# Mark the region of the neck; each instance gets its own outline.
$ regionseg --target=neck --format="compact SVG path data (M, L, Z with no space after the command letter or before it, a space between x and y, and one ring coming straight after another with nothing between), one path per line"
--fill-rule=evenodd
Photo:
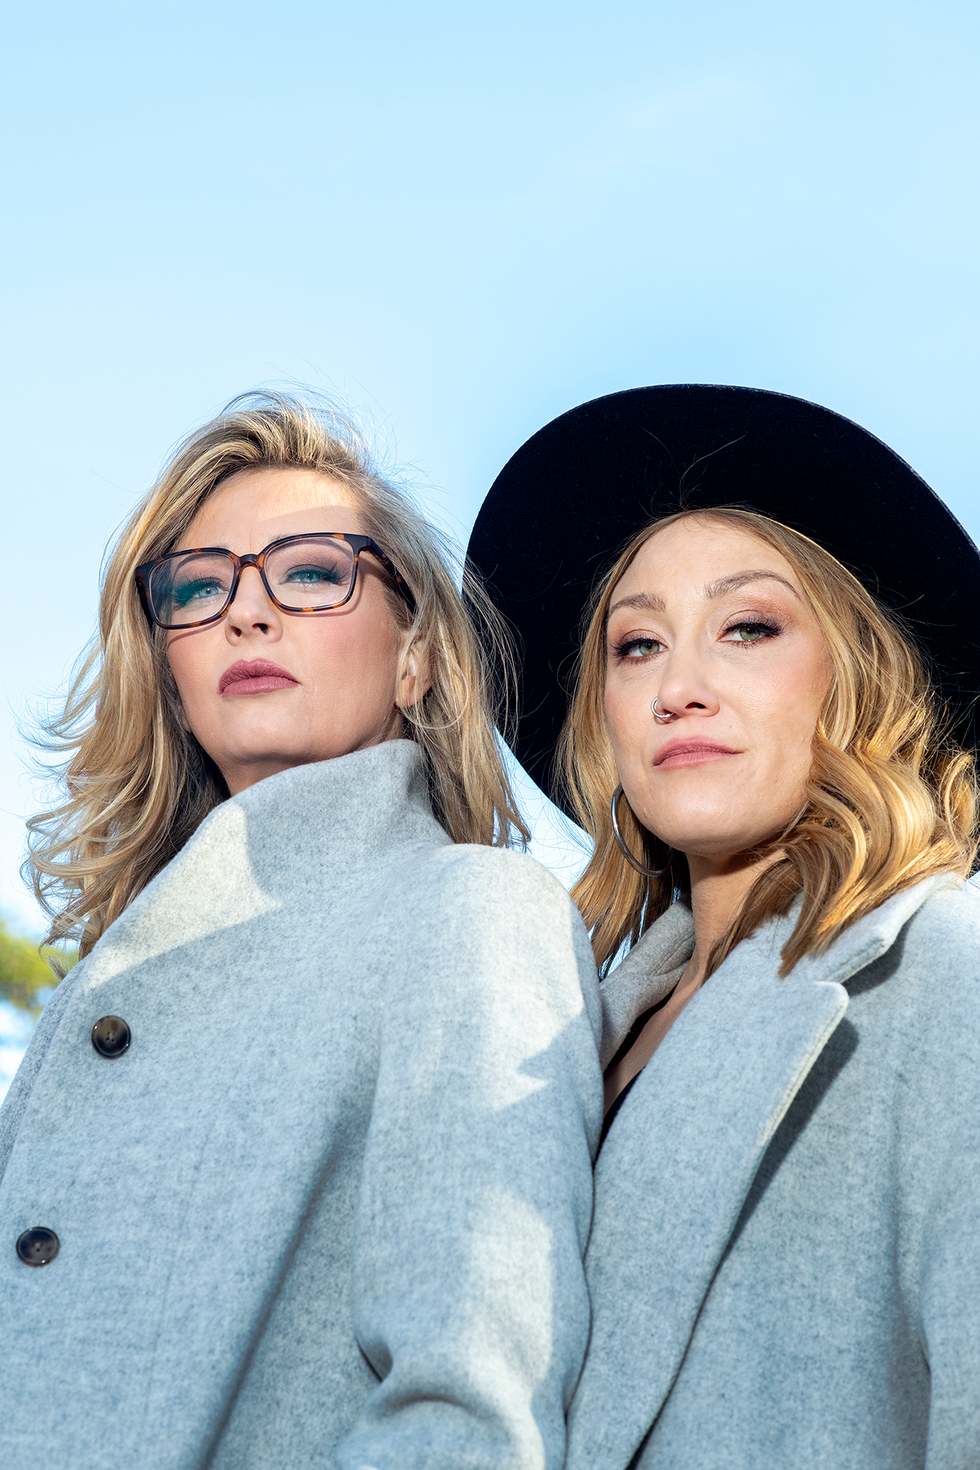
M720 859L687 855L691 881L691 902L695 931L695 948L681 983L696 987L702 983L708 959L715 945L725 934L736 917L750 889L762 871L776 859L772 855L761 858L748 858L741 855Z

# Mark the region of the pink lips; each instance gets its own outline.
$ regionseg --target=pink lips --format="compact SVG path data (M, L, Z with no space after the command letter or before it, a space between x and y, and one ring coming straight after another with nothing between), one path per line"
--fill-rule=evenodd
M690 766L717 760L723 757L738 755L739 751L713 742L699 739L686 739L682 738L666 743L657 754L653 763L655 767L669 769Z
M219 682L219 693L225 695L258 694L298 686L298 681L287 671L272 663L264 660L245 661L239 660L224 672Z

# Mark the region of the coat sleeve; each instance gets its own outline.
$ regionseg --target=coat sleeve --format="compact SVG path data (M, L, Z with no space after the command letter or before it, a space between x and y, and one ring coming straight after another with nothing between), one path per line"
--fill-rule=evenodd
M937 1056L931 1073L935 1080L921 1114L918 1207L922 1210L921 1244L919 1254L920 1330L930 1377L927 1470L974 1470L980 1461L980 1006L974 1005L971 1017L961 1016L957 1031L950 1030L944 1056Z
M560 1470L565 1455L564 1414L580 1372L589 1333L589 1309L582 1262L591 1222L591 1163L601 1119L596 976L584 927L563 889L538 865L514 852L448 847L393 895L387 912L413 917L391 936L391 950L416 957L413 975L392 975L357 1215L353 1287L357 1341L380 1381L336 1456L340 1470Z
M905 1056L898 1065L901 1099L894 1121L904 1162L901 1213L914 1224L909 1243L919 1307L919 1335L929 1374L929 1417L925 1470L974 1470L980 1462L980 896L970 886L942 894L923 909L904 939L905 964L923 977Z

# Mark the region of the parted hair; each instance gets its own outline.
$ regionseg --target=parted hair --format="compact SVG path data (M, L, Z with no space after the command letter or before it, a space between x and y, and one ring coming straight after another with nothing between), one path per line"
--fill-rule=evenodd
M625 862L615 841L608 805L619 780L604 711L607 647L606 627L612 592L642 547L667 526L688 519L734 525L779 551L795 570L825 639L834 672L813 737L811 771L802 808L792 823L757 850L760 857L772 856L707 961L710 975L740 941L802 897L800 914L782 953L781 974L786 975L803 956L822 953L842 931L895 894L931 874L949 871L968 877L977 853L977 788L973 756L944 736L944 712L911 634L831 554L805 536L756 512L728 507L678 512L649 525L630 542L596 589L587 612L574 694L558 752L564 794L595 845L593 856L572 894L592 935L597 965L605 971L625 941L632 945L689 882L686 859L677 853L663 878L646 879ZM644 866L658 867L664 852L622 798L617 809L623 837Z
M38 745L60 757L65 800L30 820L27 871L51 922L49 941L77 940L83 956L126 906L177 853L209 812L229 794L220 772L187 728L166 653L166 632L150 625L139 600L134 568L174 550L205 500L226 478L245 469L292 467L315 471L345 486L359 508L365 530L384 548L415 596L414 615L392 585L387 599L392 615L411 634L406 643L432 681L419 703L403 711L406 733L423 751L434 813L454 842L523 846L528 839L498 747L494 726L507 720L513 670L508 634L476 579L464 570L465 607L443 539L402 491L374 469L366 444L351 421L327 404L280 394L245 394L180 444L121 532L104 568L97 635L69 689L63 710L45 726Z

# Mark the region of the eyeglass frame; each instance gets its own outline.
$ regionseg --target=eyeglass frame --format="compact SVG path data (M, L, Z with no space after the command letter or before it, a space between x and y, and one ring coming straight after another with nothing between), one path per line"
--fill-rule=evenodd
M187 548L167 554L137 567L134 574L142 606L150 622L166 631L179 631L202 627L217 622L226 616L236 596L242 571L249 566L254 566L259 573L264 588L272 603L283 612L301 615L329 611L345 605L352 597L356 588L359 557L363 551L368 551L381 563L414 616L417 609L416 599L404 578L384 551L372 537L363 534L331 531L304 533L278 538L256 553L237 554L224 547ZM340 601L320 606L296 607L281 602L271 590L264 568L265 559L268 554L284 544L298 541L321 540L326 537L347 542L351 546L353 553L351 584L346 594ZM199 621L175 624L163 622L154 612L149 589L150 577L159 566L179 558L206 554L226 556L233 562L234 571L226 602L221 611Z

